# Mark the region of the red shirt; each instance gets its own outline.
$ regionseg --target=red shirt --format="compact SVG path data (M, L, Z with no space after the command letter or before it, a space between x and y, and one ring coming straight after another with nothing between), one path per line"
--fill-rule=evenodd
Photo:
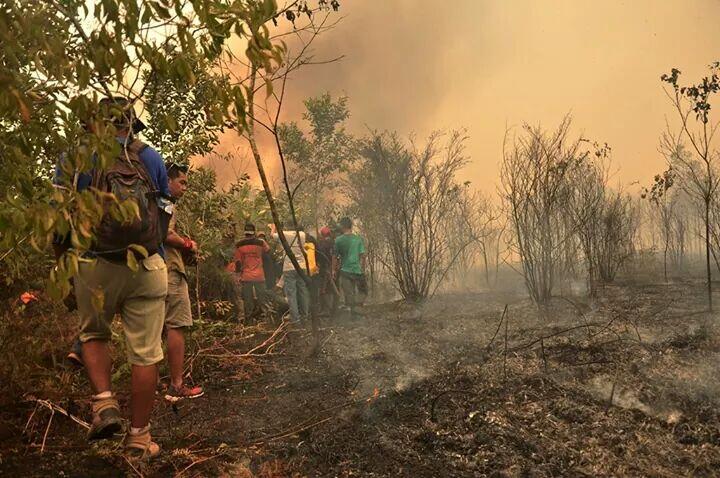
M265 278L262 259L263 253L270 250L269 245L263 240L256 237L247 237L236 244L237 246L234 256L234 260L241 269L236 268L236 273L240 273L240 280L244 282L264 282Z

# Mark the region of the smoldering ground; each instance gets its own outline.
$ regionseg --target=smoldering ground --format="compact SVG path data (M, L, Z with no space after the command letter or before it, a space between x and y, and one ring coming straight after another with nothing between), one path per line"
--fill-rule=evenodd
M717 381L720 335L712 316L704 312L703 283L694 279L664 283L619 279L590 301L584 294L557 297L542 316L518 286L519 276L509 274L493 289L440 293L420 307L400 302L367 305L364 319L325 319L322 323L322 353L315 358L306 356L310 333L296 329L274 348L273 356L232 359L268 339L273 329L261 326L230 335L190 359L194 370L205 378L208 399L180 405L177 411L161 405L153 425L163 446L177 451L162 456L148 471L149 476L163 476L191 465L195 476L231 474L242 476L619 476L713 476L720 464L720 442ZM3 454L2 468L8 472L24 470L62 470L71 475L87 467L110 476L121 464L113 461L111 452L102 447L86 448L74 422L56 416L44 454ZM16 415L6 408L7 424L21 430L32 410ZM29 437L43 433L46 414L41 409L33 418ZM71 461L63 451L76 450Z

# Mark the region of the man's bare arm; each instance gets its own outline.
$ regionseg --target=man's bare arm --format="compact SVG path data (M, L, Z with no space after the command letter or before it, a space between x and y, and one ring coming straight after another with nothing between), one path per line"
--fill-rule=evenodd
M193 252L197 252L197 244L193 241L187 238L184 238L177 233L173 230L169 230L166 238L164 243L172 247L188 249Z

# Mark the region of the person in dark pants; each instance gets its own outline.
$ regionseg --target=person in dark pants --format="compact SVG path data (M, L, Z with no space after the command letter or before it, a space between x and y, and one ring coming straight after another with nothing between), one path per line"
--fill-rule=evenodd
M344 299L345 305L349 310L351 318L359 316L357 308L363 304L367 293L367 287L364 272L366 265L365 247L363 239L358 235L353 233L351 218L343 217L339 223L343 234L335 239L335 251L333 272L339 269L339 281Z
M337 310L339 296L337 288L333 279L333 265L332 261L334 254L334 240L331 229L326 226L320 229L320 239L317 246L316 260L319 271L318 277L319 287L319 291L318 306L321 313L325 313L334 314Z
M265 283L267 291L272 291L276 287L278 279L278 275L276 271L277 267L276 262L273 256L273 252L270 246L267 251L263 251L262 258L264 277L265 275ZM256 234L260 239L267 242L266 234L264 231L260 231Z
M245 320L255 317L261 311L261 307L266 301L266 290L265 275L263 265L263 254L270 251L269 245L262 239L257 237L254 224L246 224L244 230L245 237L237 243L235 258L235 272L240 274L242 299L244 306L244 316Z

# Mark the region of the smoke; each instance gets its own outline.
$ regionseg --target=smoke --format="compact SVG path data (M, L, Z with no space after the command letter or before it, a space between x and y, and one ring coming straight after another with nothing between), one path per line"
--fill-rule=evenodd
M697 80L710 62L718 59L717 46L720 35L714 20L720 16L720 1L704 0L688 3L676 1L660 2L650 0L597 2L593 1L469 0L442 2L427 0L395 0L391 2L349 0L341 1L340 24L317 39L314 49L315 61L345 56L340 62L306 67L293 75L287 94L283 120L301 120L303 99L329 91L334 95L349 95L351 112L350 128L360 136L369 129L389 129L422 137L433 130L466 127L471 138L467 148L472 160L466 171L466 178L488 192L494 192L506 126L516 126L526 122L554 127L569 110L574 115L575 133L611 144L619 171L618 180L626 185L636 180L646 184L665 164L657 150L658 138L665 127L665 117L675 119L658 77L672 67L679 67L688 81ZM267 142L262 142L273 171L277 160ZM241 142L225 137L220 149L233 149Z

